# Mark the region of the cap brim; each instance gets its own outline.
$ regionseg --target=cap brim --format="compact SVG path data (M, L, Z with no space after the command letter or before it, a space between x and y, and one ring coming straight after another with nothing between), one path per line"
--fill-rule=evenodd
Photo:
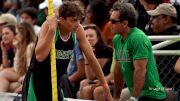
M6 22L0 19L0 24L2 24Z
M151 10L146 12L151 16L155 16L160 15L159 12L158 12L154 10Z

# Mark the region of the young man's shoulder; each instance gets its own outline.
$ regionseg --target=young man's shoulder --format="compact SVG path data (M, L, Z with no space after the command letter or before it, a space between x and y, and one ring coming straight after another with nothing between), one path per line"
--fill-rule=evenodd
M85 36L85 33L83 26L80 24L79 25L76 32L74 33L76 33L76 37L79 43L79 40L83 39L84 37L82 36ZM84 35L83 35L83 34L84 34Z

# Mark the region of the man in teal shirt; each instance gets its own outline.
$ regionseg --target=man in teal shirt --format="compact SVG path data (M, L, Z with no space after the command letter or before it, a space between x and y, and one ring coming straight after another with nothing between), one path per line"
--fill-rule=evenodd
M113 40L114 46L115 54L114 58L116 59L115 64L115 69L114 74L115 84L114 101L119 100L119 97L125 81L128 88L130 92L131 98L127 101L164 101L166 97L166 94L164 89L161 83L160 82L156 64L153 53L152 52L152 46L150 41L143 31L142 31L134 26L136 26L137 17L137 13L132 4L116 2L113 6L111 15L110 20L111 20L112 32L116 34Z

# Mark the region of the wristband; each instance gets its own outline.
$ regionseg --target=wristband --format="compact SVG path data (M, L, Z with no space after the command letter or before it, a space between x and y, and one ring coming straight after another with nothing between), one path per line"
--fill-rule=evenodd
M102 83L101 86L105 89L107 89L109 87L107 83Z
M129 98L134 101L138 101L138 99L132 96Z

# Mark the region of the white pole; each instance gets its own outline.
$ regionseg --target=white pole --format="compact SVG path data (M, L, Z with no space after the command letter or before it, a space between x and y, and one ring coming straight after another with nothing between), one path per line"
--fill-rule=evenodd
M158 35L156 36L148 36L148 38L152 41L163 41L163 42L157 44L152 46L154 55L164 55L162 56L167 55L180 55L180 50L156 50L172 44L177 42L180 41L180 35L164 35L162 36ZM165 39L167 41L164 41Z
M157 50L161 48L165 47L174 43L178 42L180 40L168 40L164 41L160 43L156 44L152 46L153 50Z
M165 56L178 55L180 56L180 50L155 50L153 51L154 55L161 55Z
M148 38L152 41L158 41L171 40L180 40L180 35L165 35L167 36L163 35L165 36L148 36Z

